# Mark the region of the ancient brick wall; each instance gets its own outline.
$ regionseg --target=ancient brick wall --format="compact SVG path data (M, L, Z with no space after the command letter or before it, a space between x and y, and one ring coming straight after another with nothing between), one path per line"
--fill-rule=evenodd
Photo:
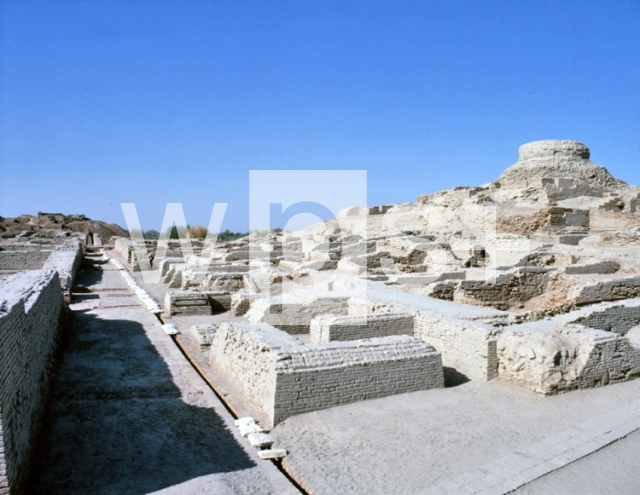
M363 339L396 335L413 335L414 320L412 314L395 314L355 316L321 315L311 320L310 341L314 343Z
M531 324L518 326L512 330L506 330L499 336L498 349L500 366L499 371L500 377L539 393L549 395L576 389L589 388L629 380L640 377L640 347L633 346L628 339L615 333L607 331L565 327L560 333L552 322L540 321Z
M47 250L34 250L10 250L0 251L0 270L34 270L41 269L53 251Z
M121 237L116 237L114 244L114 249L119 256L123 258L126 262L131 263L131 253L133 252L133 248L132 243L129 239Z
M606 301L610 301L640 297L640 276L635 275L608 280L589 283L582 287L577 287L569 297L569 299L573 299L578 306Z
M590 328L614 332L621 335L625 335L629 329L640 324L640 305L632 306L620 305L600 311L594 311L589 315L575 320L575 322Z
M277 381L272 423L276 424L293 415L358 401L445 386L444 381L441 356L434 348L418 339L403 335L382 338L301 346L295 351L290 353L291 359L281 359L276 364Z
M364 340L306 345L284 332L265 324L235 323L223 323L214 335L210 352L210 365L225 377L259 421L269 428L293 415L357 401L444 386L441 356L433 347L418 339L403 335Z
M69 239L57 246L48 258L43 267L46 270L53 270L57 271L60 279L60 284L63 290L68 294L71 290L73 281L78 268L80 266L84 252L84 243L77 239Z
M253 302L247 314L248 321L266 323L293 334L309 333L311 320L317 316L325 314L345 315L349 313L349 297L330 292L319 291L300 291L286 298L277 297L258 299Z
M43 415L51 377L59 334L59 322L63 305L63 299L58 274L54 271L37 270L18 273L4 280L0 286L0 380L0 440L3 448L0 452L0 494L21 492Z
M420 312L414 318L414 335L422 339L432 345L441 353L444 366L453 368L459 372L469 377L483 380L490 380L496 377L498 367L495 330L478 325L470 322L445 318L441 316Z

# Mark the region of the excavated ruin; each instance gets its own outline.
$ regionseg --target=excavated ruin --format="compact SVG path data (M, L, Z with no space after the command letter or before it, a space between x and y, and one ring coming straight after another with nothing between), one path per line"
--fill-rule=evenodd
M157 264L166 288L164 313L206 353L211 367L220 373L253 414L271 426L293 414L369 398L443 385L433 369L481 380L504 379L545 395L603 385L640 377L640 349L637 335L640 313L640 188L613 177L605 168L589 161L590 151L584 144L572 141L539 141L520 146L518 163L510 167L495 181L478 187L462 187L419 197L415 203L348 208L329 220L294 233L256 233L233 242L217 244L187 258L171 257ZM189 315L215 315L219 323L227 313L235 319L220 326L184 328ZM120 237L114 244L117 254L138 270L132 242ZM409 338L397 354L399 334ZM421 362L423 382L418 379L416 363ZM423 342L433 347L434 352L421 348Z
M539 141L520 146L518 161L493 182L476 187L461 187L418 197L417 202L373 207L354 206L339 212L331 219L296 232L257 232L232 242L195 242L193 253L184 257L177 240L160 247L157 240L136 246L119 227L77 216L50 214L2 219L0 245L0 287L3 297L0 330L4 336L17 335L45 313L51 316L41 330L48 345L39 362L47 382L61 309L72 294L73 276L85 249L97 250L117 268L145 306L160 317L165 328L201 368L203 374L209 373L232 407L249 412L260 424L248 420L240 426L261 434L293 415L377 397L443 387L454 377L481 381L503 380L545 395L606 385L640 377L640 186L630 186L590 160L590 151L584 144L572 141ZM26 396L31 417L39 418L45 394L27 379L22 390L2 390L2 420L5 463L16 473L24 468L30 428L14 419ZM0 345L0 359L8 370L24 365L25 356L15 346ZM144 285L139 272L151 264L161 283Z

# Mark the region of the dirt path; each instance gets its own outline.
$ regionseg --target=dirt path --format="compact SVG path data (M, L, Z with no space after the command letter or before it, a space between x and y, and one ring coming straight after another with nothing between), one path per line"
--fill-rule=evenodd
M45 424L40 438L30 493L38 494L143 494L155 492L166 494L299 494L271 462L259 460L254 450L238 433L228 412L180 352L170 337L165 335L157 319L142 306L112 265L103 261L100 255L89 255L75 284L85 288L83 293L74 297L71 306L73 313L71 335L63 356L54 386Z

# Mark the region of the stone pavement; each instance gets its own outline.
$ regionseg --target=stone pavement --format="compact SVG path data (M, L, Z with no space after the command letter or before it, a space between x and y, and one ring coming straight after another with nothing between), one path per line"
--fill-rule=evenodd
M602 456L629 439L623 439L640 426L640 382L636 381L548 397L541 396L500 380L488 382L471 381L451 388L430 390L377 399L294 416L274 428L275 445L291 451L283 463L317 495L350 495L445 493L507 493L525 484L522 490L539 483L533 479L549 476L551 480L534 493L565 493L554 489L553 479L565 470L581 463L593 456ZM618 458L618 474L613 479L608 472L580 469L575 476L592 474L594 478L605 479L621 493L633 493L625 489L640 481L632 466L640 465L640 449L634 452L628 448L628 459ZM585 491L595 495L599 491Z
M640 430L635 432L603 449L579 460L561 469L548 474L520 488L512 493L516 495L546 495L552 493L567 495L637 495L640 491Z
M640 400L582 423L553 436L487 464L473 471L457 476L421 493L425 495L438 494L460 494L501 495L512 491L609 445L640 429Z
M75 295L72 302L73 324L56 379L38 447L29 494L141 494L146 493L179 494L294 494L299 493L271 462L259 460L255 451L238 433L231 416L182 354L169 336L164 333L157 318L143 307L112 264L90 254L85 261L75 285L84 286L83 293Z

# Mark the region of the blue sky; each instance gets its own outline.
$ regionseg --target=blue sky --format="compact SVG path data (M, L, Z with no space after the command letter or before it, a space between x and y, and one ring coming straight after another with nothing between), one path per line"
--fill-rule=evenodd
M214 202L229 202L223 229L244 230L248 227L249 170L256 169L365 169L368 175L369 205L414 201L418 195L460 185L488 183L517 160L518 145L540 139L576 139L591 147L592 159L629 183L640 184L640 4L636 1L515 2L507 1L318 2L314 1L54 1L4 0L0 5L0 216L47 211L78 213L124 225L120 202L135 202L144 229L160 228L166 202L182 202L189 223L207 224Z

